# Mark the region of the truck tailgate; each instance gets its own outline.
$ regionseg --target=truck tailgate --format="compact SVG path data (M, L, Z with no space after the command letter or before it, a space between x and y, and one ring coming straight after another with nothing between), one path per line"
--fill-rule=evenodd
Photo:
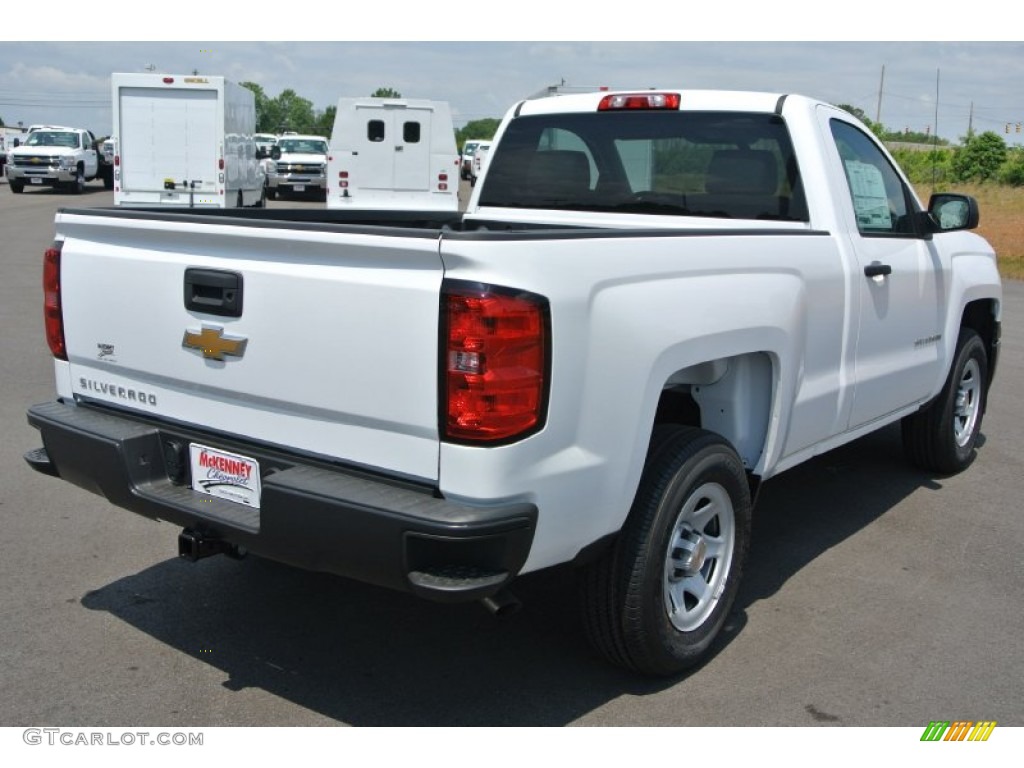
M167 420L289 448L297 446L314 455L377 468L411 478L434 481L438 472L437 386L438 305L442 271L436 233L414 232L399 236L369 234L349 228L280 222L260 226L229 219L211 224L186 217L91 215L74 211L57 214L58 239L62 240L61 290L73 395L141 412ZM225 297L239 306L217 309L216 303Z

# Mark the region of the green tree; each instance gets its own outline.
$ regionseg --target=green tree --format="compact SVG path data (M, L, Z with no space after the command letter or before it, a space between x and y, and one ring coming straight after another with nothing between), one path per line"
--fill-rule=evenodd
M267 109L269 100L263 88L256 83L247 81L239 84L252 91L255 97L256 129L257 132L276 132L276 126L271 125L268 118Z
M337 108L335 105L331 105L318 115L316 121L314 128L314 134L330 137L333 130Z
M468 122L466 125L456 131L456 139L459 151L461 152L465 141L473 139L489 139L493 138L502 120L494 118L486 118Z
M890 150L893 157L904 171L911 182L915 184L945 184L951 177L951 164L954 150L947 148L940 148L924 151L916 149L895 147Z
M276 97L268 101L268 112L275 123L271 129L279 133L289 130L299 133L309 133L313 131L316 120L312 102L297 95L293 89L286 89Z
M402 98L402 94L396 90L390 87L380 87L370 96L374 98Z
M1004 184L1016 187L1024 186L1024 148L1016 147L1008 152L1008 158L1000 170L999 175L999 181Z
M1003 139L995 132L988 131L976 136L970 135L965 138L962 146L955 150L951 163L951 171L954 180L960 182L975 181L982 182L995 178L1007 158L1007 147Z
M838 107L850 113L859 120L874 133L877 137L881 137L885 132L885 128L881 123L877 123L871 120L868 116L862 109L846 104L839 104Z

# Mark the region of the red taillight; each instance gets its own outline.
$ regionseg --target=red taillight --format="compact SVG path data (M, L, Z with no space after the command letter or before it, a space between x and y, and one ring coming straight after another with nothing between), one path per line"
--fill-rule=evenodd
M51 248L47 249L44 255L43 283L44 297L44 315L45 329L48 345L54 357L63 360L67 360L67 356L64 332L61 299L60 281L61 243L56 241Z
M222 171L225 169L225 163L224 158L219 158L218 163L218 169Z
M680 94L676 93L652 93L618 94L610 94L602 98L598 106L598 111L631 110L679 109L681 101Z
M113 161L115 166L119 166L120 164L120 158L119 154L114 156L114 161Z
M485 443L510 442L538 431L544 424L548 386L549 321L547 300L535 295L482 285L446 282L442 292L442 340L441 359L443 387L441 432L444 438L452 442Z

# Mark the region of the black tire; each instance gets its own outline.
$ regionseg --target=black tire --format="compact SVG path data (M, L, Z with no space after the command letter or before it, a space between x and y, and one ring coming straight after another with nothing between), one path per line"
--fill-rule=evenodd
M75 173L75 177L68 185L67 189L71 194L80 195L84 193L86 183L83 169L78 167Z
M988 358L984 342L972 328L961 328L950 372L940 393L930 404L901 421L903 446L908 459L914 465L931 472L946 475L958 473L970 465L976 454L977 441L987 400Z
M108 165L103 167L100 174L102 178L105 190L113 190L114 186L113 167Z
M268 199L273 200L277 198L277 190L274 188L267 188L267 192L266 195Z
M12 193L19 194L23 193L24 187L24 182L21 181L9 180L9 186Z
M735 599L749 545L752 505L748 482L740 458L722 437L696 428L668 425L656 428L636 497L626 522L612 550L581 571L580 588L585 631L594 648L612 663L643 674L663 676L676 674L703 661L720 631Z
M265 208L266 206L267 195L266 186L261 187L260 196L257 201L254 205L255 208Z

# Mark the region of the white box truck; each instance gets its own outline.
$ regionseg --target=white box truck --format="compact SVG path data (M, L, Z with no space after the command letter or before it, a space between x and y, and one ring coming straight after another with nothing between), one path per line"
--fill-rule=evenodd
M114 205L144 208L151 206L225 208L265 205L264 181L255 152L255 100L252 91L218 76L192 76L145 73L113 73L112 80L114 179Z
M368 98L340 98L338 105L328 154L328 184L327 207L334 209L458 210L459 160L450 108L447 102L407 99Z

